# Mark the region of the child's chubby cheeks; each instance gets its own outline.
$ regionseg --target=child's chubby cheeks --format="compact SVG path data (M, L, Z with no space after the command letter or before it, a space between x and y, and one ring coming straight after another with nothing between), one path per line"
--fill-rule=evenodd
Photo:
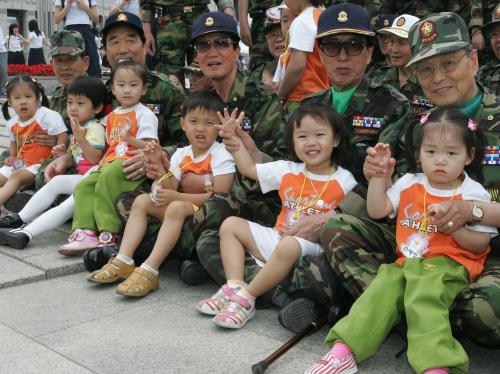
M196 157L200 155L208 150L216 140L218 135L219 130L217 125L220 125L220 121L215 111L208 111L201 108L196 108L193 110L188 111L184 117L181 117L181 126L191 144Z

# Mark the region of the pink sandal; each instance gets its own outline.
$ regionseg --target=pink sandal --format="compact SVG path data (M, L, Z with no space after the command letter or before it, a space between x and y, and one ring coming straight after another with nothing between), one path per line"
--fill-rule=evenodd
M238 329L242 328L248 321L254 317L256 312L255 305L250 304L249 300L236 294L231 295L229 301L224 306L223 310L216 315L213 320L216 325L227 328Z
M99 241L95 232L91 230L83 229L75 229L71 234L68 239L68 243L61 246L58 252L63 255L70 256L74 256L79 255L83 253L88 249L97 247L99 245Z
M224 284L216 293L209 298L204 299L199 302L196 307L199 312L203 314L216 316L215 315L223 310L225 304L229 301L231 296L235 294L235 290L226 284Z

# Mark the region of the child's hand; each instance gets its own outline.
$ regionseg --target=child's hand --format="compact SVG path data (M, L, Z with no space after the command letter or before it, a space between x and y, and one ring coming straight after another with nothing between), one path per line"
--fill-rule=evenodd
M160 146L156 140L151 140L153 141L148 142L146 146L143 149L144 152L149 161L156 164L161 163L163 150L162 150Z
M163 188L159 185L156 186L156 190L155 197L157 202L156 206L162 206L170 204L173 201L178 200L178 192L174 190L170 189Z
M238 108L234 109L230 115L226 107L224 110L224 116L220 112L216 112L222 125L218 125L219 130L219 134L223 139L231 138L236 136L236 129L241 126L245 115L243 111L238 115Z
M368 150L367 158L370 158L370 164L378 165L378 169L374 176L383 176L387 174L390 165L391 153L389 145L385 143L377 143L374 147ZM365 169L367 164L365 161Z
M60 144L53 147L52 148L52 153L55 158L56 158L62 155L66 152L66 147L64 144Z
M7 166L12 166L13 158L14 157L11 156L7 157L4 161L4 165Z
M69 118L73 134L77 141L77 142L85 138L87 130L86 128L81 127L79 121L74 117L70 116Z

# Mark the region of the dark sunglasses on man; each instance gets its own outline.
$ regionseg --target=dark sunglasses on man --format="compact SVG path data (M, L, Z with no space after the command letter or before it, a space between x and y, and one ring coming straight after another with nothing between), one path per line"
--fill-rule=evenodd
M344 49L346 53L350 56L357 56L361 54L367 45L366 41L356 40L352 40L348 41L325 41L321 42L319 46L322 52L326 55L330 57L335 57L340 54L341 50Z
M237 45L236 41L235 43L231 38L219 38L221 39L216 39L212 41L196 41L194 44L194 48L197 53L204 53L208 51L213 46L215 49L220 50L226 49L231 46L233 45Z

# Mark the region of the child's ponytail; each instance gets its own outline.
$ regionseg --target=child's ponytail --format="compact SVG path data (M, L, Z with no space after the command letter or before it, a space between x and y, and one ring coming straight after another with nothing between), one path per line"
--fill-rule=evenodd
M11 119L9 112L9 106L8 101L5 101L2 106L2 113L6 121L7 119L7 121Z

